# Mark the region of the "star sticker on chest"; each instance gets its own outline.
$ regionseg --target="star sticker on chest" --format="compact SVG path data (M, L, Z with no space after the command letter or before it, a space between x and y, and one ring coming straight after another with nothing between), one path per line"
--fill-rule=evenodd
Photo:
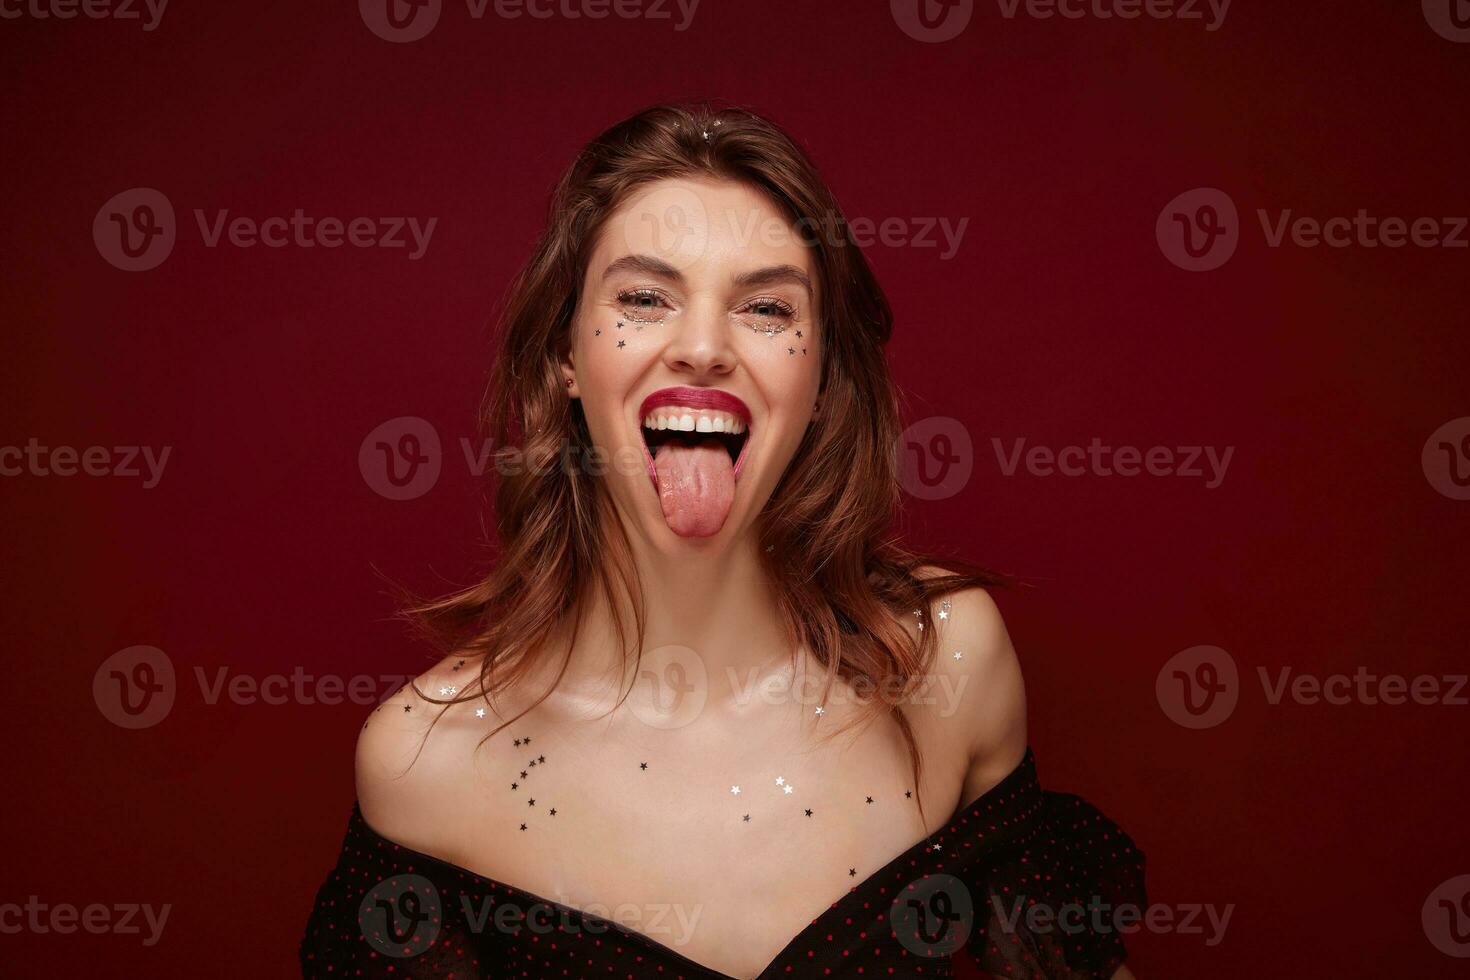
M649 765L645 762L640 762L639 767L640 765L640 770L647 770Z
M479 708L475 710L475 714L476 718L484 719L486 712L485 708Z
M732 785L730 791L732 795L738 795L741 791L739 785Z
M531 797L528 801L528 806L534 807L535 803L535 799Z
M814 814L812 809L805 809L804 812L805 816L810 817Z
M794 792L794 787L790 784L786 784L788 785L783 786L783 792L788 795Z
M870 796L865 797L865 801L868 805L874 803L874 798Z
M624 348L626 343L625 341L620 339L617 343L617 347L620 349Z
M955 651L953 654L953 660L958 661L962 659L962 653L959 651Z
M519 826L519 830L523 831L527 830L527 824L523 823L522 822Z
M557 813L556 808L552 808L548 811L549 815L554 817Z

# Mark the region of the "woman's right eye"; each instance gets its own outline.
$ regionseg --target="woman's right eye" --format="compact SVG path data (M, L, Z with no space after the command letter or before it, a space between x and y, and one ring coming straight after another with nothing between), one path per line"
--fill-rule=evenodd
M619 304L633 319L650 320L662 319L663 312L670 307L665 298L656 291L648 289L636 289L619 292L617 299Z

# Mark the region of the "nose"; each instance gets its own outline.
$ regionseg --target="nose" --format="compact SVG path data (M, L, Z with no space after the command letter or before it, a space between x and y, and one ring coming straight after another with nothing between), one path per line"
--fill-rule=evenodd
M698 378L711 378L727 376L734 370L738 360L730 334L734 328L722 310L712 305L708 308L691 306L671 327L671 335L663 353L664 362L672 371Z

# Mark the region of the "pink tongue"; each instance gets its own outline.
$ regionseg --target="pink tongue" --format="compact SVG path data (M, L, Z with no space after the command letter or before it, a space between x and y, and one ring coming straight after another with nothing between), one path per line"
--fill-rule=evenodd
M697 445L671 441L658 447L655 457L661 507L668 525L676 534L686 537L704 537L716 534L724 524L733 502L734 488L733 463L723 445L717 439L708 439Z

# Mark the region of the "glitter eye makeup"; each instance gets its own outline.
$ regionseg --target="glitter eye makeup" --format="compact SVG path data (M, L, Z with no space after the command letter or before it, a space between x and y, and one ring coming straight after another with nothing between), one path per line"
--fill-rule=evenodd
M787 330L797 316L797 311L793 306L777 298L771 297L762 297L747 302L737 309L737 314L741 316L743 322L754 332L769 337L773 337Z
M617 295L617 302L629 319L647 322L657 322L663 319L667 312L672 309L672 304L668 297L657 290L646 287L639 287L620 291Z

